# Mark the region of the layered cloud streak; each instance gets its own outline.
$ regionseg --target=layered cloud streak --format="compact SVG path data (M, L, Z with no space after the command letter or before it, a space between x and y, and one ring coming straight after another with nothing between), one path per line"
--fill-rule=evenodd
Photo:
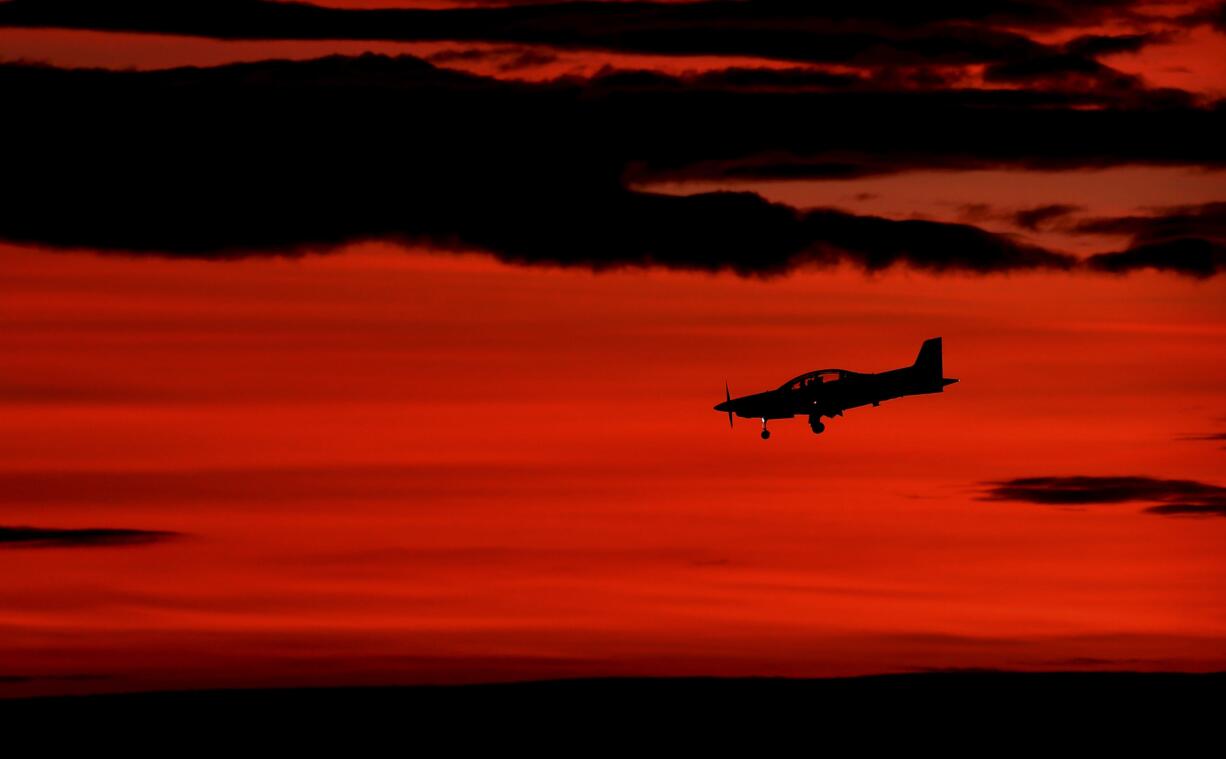
M925 269L988 272L1040 267L1070 269L1080 262L1065 254L964 224L861 216L835 209L795 209L746 192L669 196L630 188L646 181L732 171L747 176L790 168L877 174L928 168L1036 167L1068 169L1139 163L1220 167L1226 161L1220 109L1159 102L1143 108L1089 102L1082 93L966 90L907 92L854 87L807 91L748 88L719 79L620 74L539 84L513 83L440 69L416 58L365 56L135 73L9 65L0 69L0 91L24 118L11 129L19 150L9 164L0 233L5 239L46 245L212 258L328 250L361 239L392 239L440 248L485 250L511 262L608 267L646 265L770 275L802 264L850 262L871 270L902 263ZM1207 265L1202 252L1163 258L1139 235L1134 246L1092 265L1115 272L1150 266L1201 276L1217 273L1220 254L1214 239L1179 238L1183 247L1210 246Z

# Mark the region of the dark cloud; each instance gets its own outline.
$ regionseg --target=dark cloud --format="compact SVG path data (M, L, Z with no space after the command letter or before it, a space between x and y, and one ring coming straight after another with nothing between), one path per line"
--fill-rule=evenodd
M1088 218L1080 221L1069 230L1075 233L1105 235L1127 235L1132 237L1135 244L1156 243L1188 238L1203 238L1221 242L1226 241L1226 202L1214 202L1199 205L1158 208L1153 214Z
M866 79L859 74L844 72L832 72L810 67L769 68L731 67L689 76L679 80L665 78L660 82L677 81L692 87L703 87L720 89L741 88L754 90L773 89L843 89L866 83Z
M1168 35L1156 33L1145 33L1143 34L1115 35L1087 35L1075 38L1064 45L1064 50L1071 54L1094 58L1099 56L1123 53L1134 53L1149 45L1170 41Z
M881 92L941 89L965 84L971 78L965 68L957 66L896 65L877 65L866 69L834 70L817 66L773 67L731 67L673 77L652 71L628 71L607 66L594 75L607 83L630 83L640 86L699 89L766 91L791 90L854 90Z
M1057 506L1075 506L1139 502L1152 504L1144 510L1148 513L1171 516L1226 517L1226 488L1193 480L1162 479L1143 476L1052 476L1023 478L987 483L981 499L991 501L1014 501Z
M983 75L984 81L991 83L1024 86L1052 92L1092 94L1105 100L1134 107L1189 106L1197 102L1197 96L1179 89L1149 87L1140 76L1124 73L1098 61L1093 56L1061 50L1042 49L1007 60L986 65Z
M1226 245L1205 239L1184 238L1179 239L1139 244L1122 251L1096 254L1088 259L1087 264L1094 269L1107 272L1122 273L1143 269L1151 269L1200 278L1208 278L1226 271Z
M1168 271L1199 277L1211 277L1226 270L1226 202L1216 202L1201 205L1165 208L1154 214L1117 217L1100 217L1082 220L1070 229L1075 233L1110 235L1130 235L1132 239L1128 249L1092 256L1088 263L1093 268L1105 271L1118 272L1146 268Z
M689 168L685 173L687 179L737 179L778 180L801 179L846 180L894 173L891 169L875 167L865 162L789 160L772 161L767 158L741 161L715 162L705 166L697 165Z
M871 270L901 263L925 269L988 272L1040 267L1071 268L1071 257L966 225L860 216L832 209L797 210L748 193L709 193L679 197L629 189L655 180L688 178L705 171L732 176L858 176L923 168L1031 166L1070 168L1128 163L1219 164L1226 160L1218 112L1185 107L1131 110L1075 108L1082 100L1025 92L769 92L740 90L647 73L533 84L501 81L440 69L416 58L369 56L145 72L71 71L19 65L0 66L0 92L10 112L24 115L7 124L10 144L22 146L6 157L0 237L34 244L210 258L263 254L297 255L373 238L444 248L485 250L511 262L611 267L640 264L770 275L798 265L850 262ZM1128 260L1115 269L1148 264Z
M546 50L520 47L498 47L496 48L475 48L443 50L426 56L425 60L437 65L444 66L460 63L490 62L501 72L508 72L537 67L552 63L559 59L557 55Z
M1226 443L1226 432L1186 435L1180 436L1178 439L1182 441L1205 442L1221 442Z
M179 533L131 529L93 528L64 529L58 528L43 528L24 526L0 526L0 548L80 548L133 546L153 544L177 537Z
M1039 80L1051 80L1068 81L1078 77L1099 85L1108 84L1120 88L1131 88L1137 85L1139 80L1135 77L1122 74L1092 58L1067 52L1043 49L1034 51L1035 54L1013 60L992 64L985 69L984 77L988 82L1009 83L1032 83ZM1119 77L1113 81L1107 81L1110 76Z
M543 50L521 49L518 53L499 64L499 70L505 72L515 71L543 66L552 63L558 59L557 55Z
M1139 476L1121 477L1067 476L1063 477L1034 477L992 482L986 493L986 500L1009 500L1054 505L1076 505L1161 500L1173 495L1180 497L1198 497L1207 493L1221 494L1224 489L1189 480L1167 480Z
M1220 497L1208 502L1177 502L1160 504L1144 509L1149 513L1172 516L1209 517L1226 517L1226 498Z
M1179 19L1185 26L1193 26L1206 24L1226 34L1226 2L1217 2L1202 8L1194 10Z
M542 64L553 55L541 48L597 50L637 54L731 56L850 66L867 71L866 81L895 88L947 87L963 83L972 65L987 64L987 81L1080 91L1101 90L1115 99L1128 95L1147 103L1159 94L1169 102L1192 97L1177 90L1149 91L1139 78L1119 72L1097 61L1098 55L1135 50L1162 39L1161 34L1085 35L1061 46L1040 43L1017 30L1138 18L1134 0L1091 2L1030 1L972 2L965 0L911 3L888 0L818 3L789 0L746 0L738 2L480 3L479 7L443 9L348 9L256 0L109 0L14 0L0 6L0 25L43 26L181 34L226 39L325 39L478 42L536 47L499 67L505 72Z
M1032 231L1037 231L1054 220L1063 218L1079 210L1080 206L1065 204L1048 204L1018 211L1013 214L1013 221L1019 227Z
M715 192L680 197L647 193L627 194L619 200L611 197L603 209L578 209L580 228L566 229L565 247L532 234L514 241L487 239L487 244L508 260L526 263L580 264L599 269L611 266L658 264L677 268L707 270L729 269L741 274L779 274L805 264L853 263L871 271L900 264L931 271L959 270L986 273L1005 270L1072 267L1073 259L966 225L860 216L830 209L802 211L766 201L752 193ZM599 226L599 237L584 236L584 228Z
M1127 10L1130 2L1069 3L1065 2L1013 2L979 3L956 0L906 4L891 0L821 3L769 0L753 2L516 4L511 6L429 10L355 10L318 7L300 3L247 0L179 0L173 4L155 0L14 0L0 7L0 24L174 33L230 39L353 39L485 41L660 54L738 55L810 62L971 63L1002 60L1029 54L1044 47L1004 26L1050 26Z
M808 17L841 20L860 18L876 18L904 24L917 24L945 21L977 22L1039 27L1056 26L1074 23L1094 23L1111 17L1130 17L1138 0L932 0L926 3L915 3L904 0L867 0L863 2L834 1L814 3L809 0L739 0L743 4L774 13L791 13ZM465 4L477 6L518 5L557 5L559 0L459 0ZM610 2L622 2L626 0L596 0Z

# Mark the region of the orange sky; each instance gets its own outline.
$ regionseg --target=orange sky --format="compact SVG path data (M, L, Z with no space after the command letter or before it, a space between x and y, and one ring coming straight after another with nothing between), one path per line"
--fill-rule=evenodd
M106 526L181 531L184 538L140 548L0 550L0 673L104 676L108 679L2 685L6 693L205 685L456 680L630 672L823 675L932 667L1067 667L1089 658L1124 667L1210 669L1226 665L1226 521L1156 517L1131 504L1067 509L976 500L979 482L1022 475L1140 474L1221 482L1221 444L1176 439L1222 428L1226 316L1221 283L1164 276L1019 275L991 278L818 270L769 281L636 270L606 273L506 267L481 256L430 255L367 245L334 256L207 263L2 249L5 329L0 335L0 523L51 526ZM944 395L912 398L849 412L818 439L800 422L775 422L771 442L711 411L727 377L734 392L766 389L803 370L833 366L872 371L909 363L923 337L945 336L947 374L963 380Z

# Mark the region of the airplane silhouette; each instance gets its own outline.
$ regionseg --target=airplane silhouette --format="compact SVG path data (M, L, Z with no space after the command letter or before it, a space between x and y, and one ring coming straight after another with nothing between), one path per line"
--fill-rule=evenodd
M726 401L715 406L716 411L727 412L731 427L734 414L743 418L760 418L762 423L761 439L769 439L768 420L807 415L812 432L819 434L826 430L821 417L842 416L845 410L866 405L878 406L883 401L910 395L941 393L945 387L959 380L943 377L942 338L936 337L924 342L914 363L910 366L874 374L854 372L840 369L827 369L810 372L791 379L777 389L732 399L726 382Z

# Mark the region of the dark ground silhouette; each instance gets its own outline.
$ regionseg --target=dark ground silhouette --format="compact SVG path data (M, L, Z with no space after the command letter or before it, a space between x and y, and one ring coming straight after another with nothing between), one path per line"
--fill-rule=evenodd
M245 747L374 749L402 752L435 745L450 749L559 749L582 754L612 747L629 751L740 747L811 754L882 749L955 748L990 755L1021 747L1042 752L1129 746L1134 749L1150 741L1167 750L1215 730L1226 690L1226 673L1202 674L1105 672L1057 673L954 671L832 679L615 678L485 685L231 690L53 697L0 701L0 721L21 730L37 729L47 743L83 739L100 745L118 739L133 745L150 743L172 753L204 744Z

